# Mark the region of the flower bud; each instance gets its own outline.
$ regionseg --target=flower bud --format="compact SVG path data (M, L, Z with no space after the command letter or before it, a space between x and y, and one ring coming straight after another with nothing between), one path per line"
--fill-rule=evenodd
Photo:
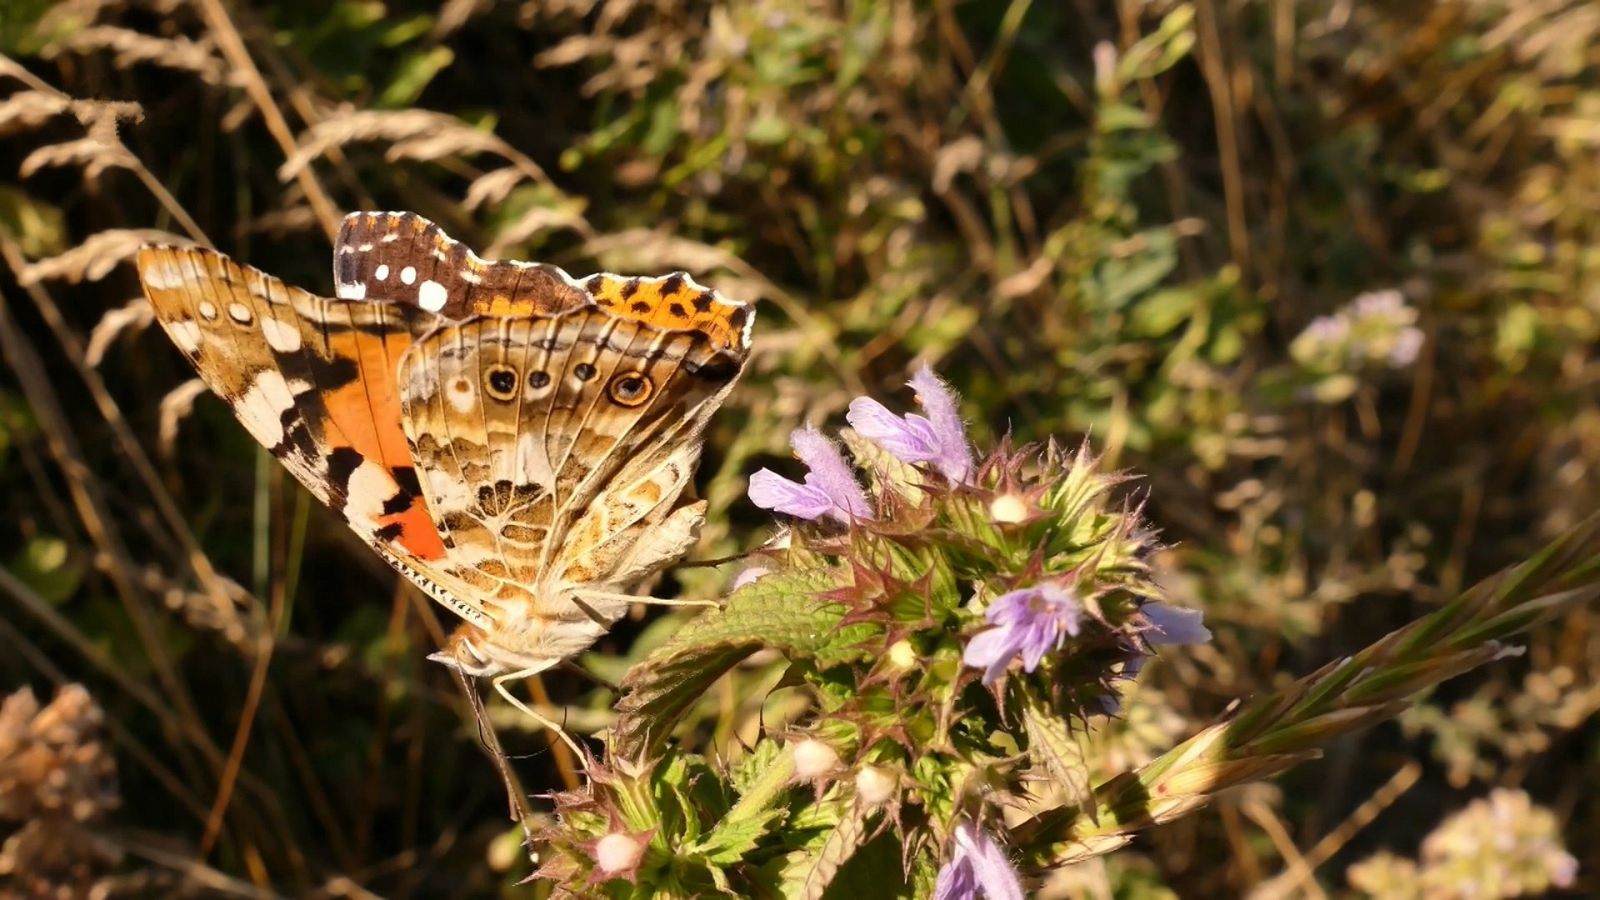
M594 850L595 863L599 870L608 875L618 875L633 871L641 861L644 851L644 844L633 836L619 832L612 832L600 838L596 843Z
M813 738L807 738L794 745L795 776L798 780L811 781L826 775L835 769L839 763L839 755L830 745Z
M881 805L893 797L898 785L898 778L893 771L880 767L868 765L862 767L858 772L855 779L857 793L863 802L871 806Z
M917 665L918 659L915 648L907 640L898 640L888 648L886 654L886 662L888 667L896 671L909 671Z
M1021 496L1013 493L998 494L990 503L989 511L992 521L999 524L1016 524L1025 521L1028 517L1028 509L1027 504Z

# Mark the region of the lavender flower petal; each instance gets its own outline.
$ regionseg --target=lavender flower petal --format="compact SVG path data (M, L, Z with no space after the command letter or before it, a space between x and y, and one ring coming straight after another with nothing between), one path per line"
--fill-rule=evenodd
M791 444L796 454L810 469L801 484L767 469L759 470L751 476L747 492L751 502L762 508L810 520L828 516L847 524L853 519L872 519L872 508L837 446L810 426L791 433Z
M962 483L970 478L972 471L972 454L958 410L954 393L925 365L907 383L917 391L918 400L929 416L913 414L897 416L877 401L869 398L856 398L850 405L846 419L861 435L876 442L897 459L907 463L930 463L951 482Z
M912 377L908 383L916 392L920 404L926 412L941 451L941 457L936 464L943 473L954 482L963 482L971 474L973 460L964 422L959 413L956 396L951 388L925 364Z
M1007 592L994 600L985 612L986 621L994 627L972 638L963 654L963 663L969 667L986 669L982 681L992 683L1002 675L1013 657L1021 653L1025 671L1033 672L1047 652L1060 647L1066 636L1078 634L1081 627L1081 608L1075 596L1057 584L1047 582L1036 586Z
M847 522L851 519L872 519L872 509L851 468L836 445L811 426L792 431L790 442L796 454L811 470L806 479L806 484L822 490L832 501L835 507L834 517Z
M994 682L1002 675L1012 659L1022 647L1017 630L1003 627L990 629L975 636L968 644L963 654L963 663L968 667L986 669L982 679L985 684Z
M936 885L935 900L976 900L980 895L987 900L1022 900L1024 895L1020 880L1001 846L992 837L969 822L963 820L955 829L951 859L941 868Z
M737 590L771 573L769 568L757 565L753 565L743 570L736 575L729 588L729 592Z
M952 857L939 871L932 900L974 900L978 897L976 876L969 861L959 855L959 848Z
M902 417L893 413L874 399L863 397L852 400L845 419L861 435L877 443L897 459L910 463L931 461L938 456L938 443L932 424L921 416L910 415Z
M750 476L747 494L752 503L761 508L810 520L835 513L835 504L826 492L814 485L797 483L770 470L763 468Z
M1158 602L1146 602L1140 610L1153 628L1143 634L1145 639L1151 645L1169 645L1203 643L1210 641L1212 637L1210 632L1202 623L1203 615L1201 611L1174 607Z

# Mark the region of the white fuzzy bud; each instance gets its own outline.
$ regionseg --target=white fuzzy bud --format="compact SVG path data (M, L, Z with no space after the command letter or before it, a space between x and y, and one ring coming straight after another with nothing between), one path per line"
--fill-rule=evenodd
M794 747L795 776L798 780L811 781L828 774L839 765L839 755L830 745L813 738L807 738L797 743Z

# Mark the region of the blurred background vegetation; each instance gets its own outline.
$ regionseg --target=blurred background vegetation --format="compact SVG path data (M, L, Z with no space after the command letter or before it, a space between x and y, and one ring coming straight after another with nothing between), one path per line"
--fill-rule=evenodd
M1147 0L751 0L580 0L272 3L243 0L0 0L0 504L8 546L0 560L0 893L361 897L527 895L500 788L445 670L422 659L451 624L309 500L192 376L149 318L127 261L143 239L200 239L306 288L329 294L330 231L347 209L415 209L485 254L552 261L573 272L686 270L761 308L751 370L713 427L699 486L713 506L699 558L748 550L771 533L769 519L741 499L747 473L786 461L785 434L800 421L837 422L852 395L897 393L914 361L928 360L961 391L978 436L1083 439L1133 473L1167 544L1162 575L1178 601L1204 609L1215 644L1165 656L1096 747L1104 776L1141 762L1245 698L1373 640L1600 507L1600 303L1599 8L1581 0ZM1449 684L1399 722L1335 743L1325 758L1061 875L1045 887L1053 896L1459 896L1540 892L1550 881L1600 894L1600 636L1583 613L1529 638L1526 655ZM683 739L722 756L804 711L759 657L706 699ZM656 612L619 627L582 665L610 682L673 625ZM570 785L571 761L497 710L524 779L536 792ZM611 692L566 671L545 682L575 732L605 727ZM679 570L682 591L710 597L732 573L728 567Z

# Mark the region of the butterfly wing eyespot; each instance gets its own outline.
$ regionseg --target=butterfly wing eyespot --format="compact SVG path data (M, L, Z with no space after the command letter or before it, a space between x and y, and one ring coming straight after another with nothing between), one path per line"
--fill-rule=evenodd
M502 401L509 401L515 398L519 382L518 372L507 365L495 365L487 368L484 373L484 384L486 393L492 398Z
M612 400L622 406L631 408L640 406L649 400L654 391L654 386L649 376L636 372L623 372L612 378L608 386L608 394Z

